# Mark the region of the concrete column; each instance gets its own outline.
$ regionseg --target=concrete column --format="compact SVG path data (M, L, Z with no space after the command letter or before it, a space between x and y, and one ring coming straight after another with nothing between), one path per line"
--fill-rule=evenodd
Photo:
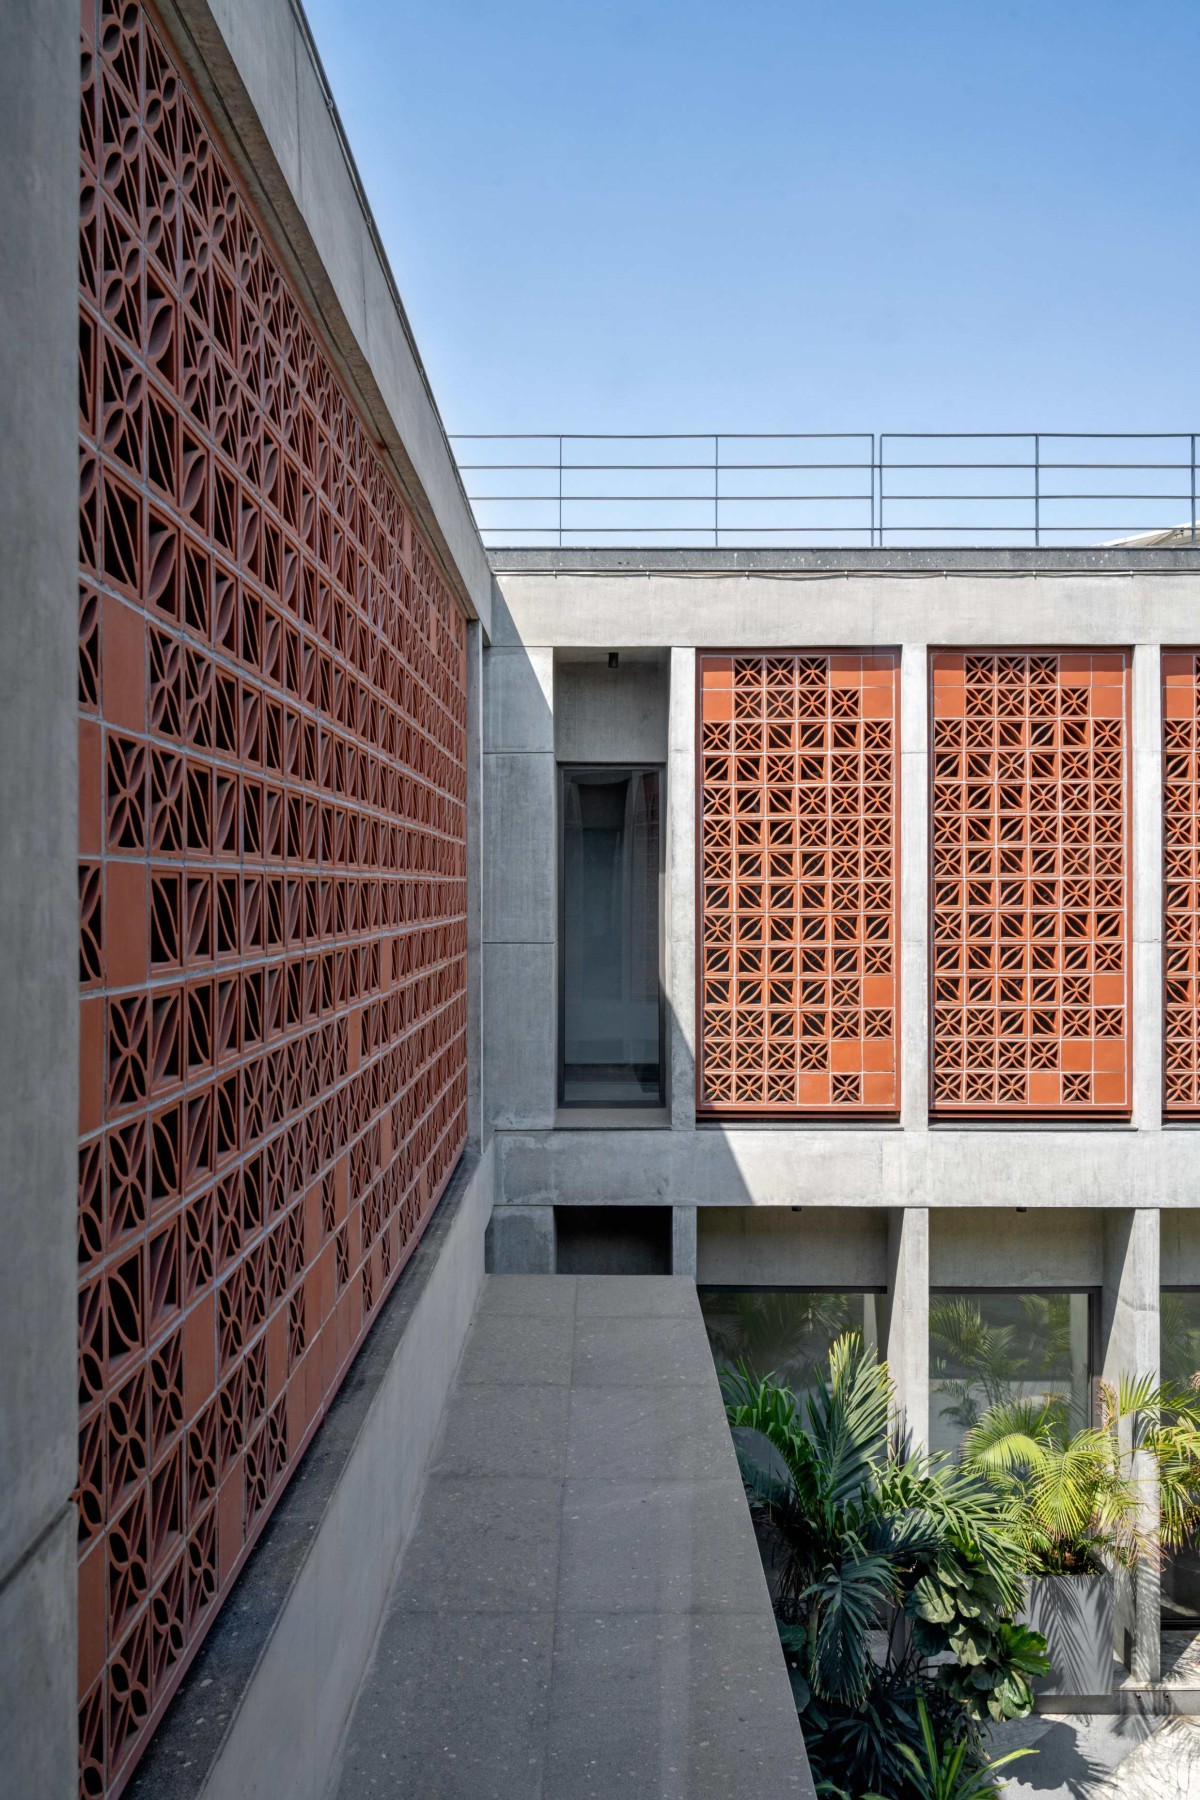
M72 0L13 0L4 11L4 53L0 60L0 385L5 420L0 442L0 1010L0 1167L4 1173L0 1308L0 1779L5 1792L63 1800L76 1791L76 1613L74 1484L76 1469L76 1200L78 1109L78 943L76 713L78 450L74 364L77 335L79 12Z
M557 1094L557 805L553 718L553 650L519 645L486 649L483 658L482 884L484 1107L490 1126L546 1129L553 1125Z
M898 1207L888 1210L887 1291L881 1311L881 1352L887 1360L895 1389L897 1430L912 1447L928 1447L930 1416L929 1375L929 1209L925 1207Z
M557 1262L555 1217L553 1206L507 1206L493 1209L485 1240L485 1268L488 1273L555 1274Z
M1115 1385L1122 1374L1158 1376L1160 1360L1160 1260L1159 1211L1154 1208L1109 1210L1104 1218L1104 1274L1101 1301L1099 1375ZM1160 1572L1152 1563L1141 1563L1132 1582L1117 1571L1116 1649L1123 1656L1128 1642L1131 1672L1139 1682L1153 1682L1159 1678L1161 1662L1160 1627ZM1144 1524L1152 1527L1157 1517L1157 1496L1149 1463L1138 1458L1134 1470L1144 1495Z
M672 1274L695 1281L697 1273L697 1210L695 1206L677 1205L672 1208Z
M467 628L467 789L466 812L467 856L467 995L468 1069L468 1140L470 1148L481 1151L491 1134L490 1125L484 1116L482 1088L482 983L483 961L482 930L482 850L483 632L479 621L471 621Z
M1163 1012L1162 919L1163 901L1162 756L1160 646L1140 643L1133 650L1131 741L1132 840L1131 849L1132 892L1133 1090L1133 1120L1140 1131L1158 1131L1161 1127L1163 1104Z
M929 1106L928 1062L929 1054L929 755L928 646L906 643L901 652L900 731L900 921L901 1119L906 1131L927 1131Z
M667 845L665 943L665 969L670 1055L668 1097L673 1130L694 1130L696 1113L696 967L697 839L696 816L696 654L693 648L672 648L670 664L669 724L667 787Z

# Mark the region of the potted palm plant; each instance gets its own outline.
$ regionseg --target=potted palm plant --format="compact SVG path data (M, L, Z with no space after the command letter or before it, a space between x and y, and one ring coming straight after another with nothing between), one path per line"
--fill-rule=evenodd
M1047 1693L1103 1694L1111 1691L1113 1676L1114 1572L1176 1547L1193 1533L1200 1518L1200 1398L1194 1390L1141 1377L1122 1377L1118 1383L1097 1383L1097 1423L1078 1424L1062 1401L1001 1400L989 1407L963 1441L962 1462L985 1478L1008 1506L1023 1543L1029 1584L1025 1620L1047 1640L1051 1671L1037 1686Z
M957 1767L982 1767L984 1723L1022 1716L1033 1706L1031 1678L1047 1669L1042 1639L1013 1620L1022 1598L1022 1545L1012 1531L1008 1505L972 1470L905 1451L891 1437L892 1391L888 1373L856 1336L846 1335L830 1351L827 1375L802 1397L746 1369L723 1376L728 1415L771 1580L772 1596L810 1758L818 1779L853 1792L880 1791L897 1800L916 1800L921 1790L902 1744L921 1752L917 1700L929 1709L939 1743L964 1745Z

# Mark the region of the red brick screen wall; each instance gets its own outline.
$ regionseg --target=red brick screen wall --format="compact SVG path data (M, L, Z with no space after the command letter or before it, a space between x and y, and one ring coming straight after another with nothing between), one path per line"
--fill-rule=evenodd
M938 653L932 667L932 1099L936 1113L1124 1113L1130 1106L1128 839L1128 657L1124 654Z
M700 1043L698 1105L706 1114L889 1114L898 1109L897 845L898 841L898 655L702 655L700 659Z
M1191 652L1172 652L1162 656L1163 705L1164 854L1165 1110L1174 1117L1200 1114L1200 656Z
M466 1134L465 626L164 40L141 6L86 0L83 25L80 388L82 470L80 654L81 1117L79 1243L81 1789L88 1796L118 1791L439 1197Z

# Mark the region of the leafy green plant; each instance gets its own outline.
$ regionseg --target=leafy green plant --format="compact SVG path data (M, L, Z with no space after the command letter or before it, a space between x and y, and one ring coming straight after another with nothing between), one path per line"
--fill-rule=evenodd
M1022 1598L1022 1545L1007 1501L970 1469L909 1452L891 1441L892 1390L887 1370L849 1334L833 1345L825 1378L806 1396L802 1412L791 1392L742 1368L724 1378L727 1414L735 1432L743 1477L772 1571L776 1611L814 1767L820 1777L861 1791L874 1786L901 1800L916 1793L900 1745L920 1748L918 1699L932 1711L941 1738L965 1742L964 1758L974 1767L980 1759L980 1721L1023 1716L1032 1707L1031 1677L1046 1670L1042 1640L1012 1624Z
M1187 1542L1200 1524L1200 1396L1194 1389L1156 1382L1149 1377L1122 1377L1118 1384L1098 1383L1099 1423L1074 1429L1062 1405L1009 1400L992 1405L966 1437L962 1450L964 1467L977 1471L1009 1506L1023 1543L1028 1569L1035 1575L1085 1573L1103 1568L1107 1559L1129 1566Z
M936 1740L924 1697L918 1696L917 1707L921 1734L921 1753L908 1744L901 1745L901 1754L911 1766L913 1787L920 1800L990 1800L997 1792L996 1774L999 1769L1023 1756L1037 1753L1031 1748L1019 1748L981 1766L972 1766L965 1741L961 1740L940 1743ZM863 1800L889 1800L885 1795L869 1794Z

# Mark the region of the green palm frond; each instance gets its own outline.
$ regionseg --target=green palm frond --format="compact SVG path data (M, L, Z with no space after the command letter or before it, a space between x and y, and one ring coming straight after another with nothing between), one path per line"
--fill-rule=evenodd
M917 1700L923 1754L919 1755L911 1745L901 1744L898 1749L911 1768L911 1780L919 1800L992 1800L997 1791L996 1772L1019 1757L1038 1753L1031 1747L1019 1748L980 1767L967 1760L968 1744L964 1738L938 1746L924 1697L919 1694ZM887 1800L884 1796L868 1793L863 1800Z
M860 1490L884 1460L893 1395L887 1371L864 1346L861 1337L849 1332L835 1342L829 1354L829 1380L807 1397L808 1430L826 1474L825 1495L831 1503L838 1504Z
M816 1624L811 1671L813 1690L821 1698L852 1706L859 1704L866 1694L872 1667L869 1633L882 1616L885 1607L896 1599L898 1590L896 1575L889 1558L881 1555L850 1557L826 1568L820 1579L810 1585L804 1597L812 1603Z
M961 1450L964 1463L988 1474L1012 1472L1023 1467L1036 1468L1053 1452L1059 1424L1058 1410L1039 1401L1011 1399L993 1405L966 1436Z

